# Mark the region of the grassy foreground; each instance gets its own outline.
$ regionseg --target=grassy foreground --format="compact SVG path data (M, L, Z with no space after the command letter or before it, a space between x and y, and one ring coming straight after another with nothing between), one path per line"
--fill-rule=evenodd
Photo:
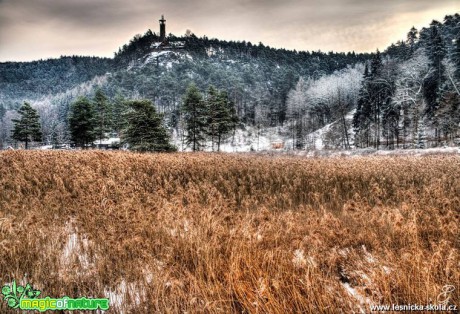
M443 286L450 284L456 288L448 303L460 305L460 156L326 158L322 159L305 159L290 157L269 158L250 155L184 154L163 155L114 152L67 152L9 151L0 153L0 273L2 284L13 281L27 282L51 297L111 297L110 313L201 312L223 313L236 312L262 313L317 312L340 313L368 311L371 304L435 304ZM7 311L6 304L1 304L0 311Z

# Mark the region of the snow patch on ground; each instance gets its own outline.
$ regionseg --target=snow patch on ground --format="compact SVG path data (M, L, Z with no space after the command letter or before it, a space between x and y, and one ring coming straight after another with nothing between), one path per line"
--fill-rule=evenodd
M119 285L116 286L115 289L104 289L104 293L105 297L109 299L109 303L111 308L121 309L126 308L127 304L131 304L134 306L138 306L142 300L145 300L145 289L141 288L135 283L128 283L124 280L122 280Z
M374 300L382 299L372 280L381 276L382 272L387 276L392 270L392 268L386 265L384 261L379 259L367 250L366 246L362 245L361 250L357 250L354 248L344 248L337 250L338 254L344 258L344 262L341 266L340 277L340 283L344 289L355 301L360 313L366 313L371 304L375 304ZM355 259L359 255L361 259ZM369 291L373 291L370 296Z
M139 305L147 298L146 292L145 285L150 285L153 281L154 277L154 273L148 268L142 270L145 279L145 283L141 282L128 282L123 278L120 283L113 288L104 288L104 297L109 299L110 308L114 309L114 308L120 311L127 310L128 312L133 309L126 307L130 304L132 308ZM164 267L163 262L157 261L159 266L158 267L159 271L163 271Z
M366 313L366 312L365 308L362 307L366 305L371 305L372 303L370 299L360 294L355 288L351 287L349 283L341 283L344 288L352 297L358 301L360 305L359 307L360 313Z
M308 157L346 157L355 158L365 156L420 156L438 154L460 154L460 148L456 147L441 147L437 148L413 149L408 149L380 150L370 148L362 149L340 150L331 150L309 151L299 151L295 152L295 155L303 156Z
M262 129L258 129L254 127L245 127L245 129L239 129L235 130L235 134L230 134L226 140L221 143L220 148L220 152L234 152L236 153L241 152L274 151L283 151L292 147L292 141L286 140L286 135L282 135L286 132L285 128L277 127ZM190 148L186 147L185 140L181 135L174 131L172 136L172 140L175 146L181 151L190 151ZM212 142L208 140L205 144L204 151L213 151ZM214 147L214 151L217 151L217 145L215 142ZM275 149L274 147L280 147Z
M63 248L62 253L60 260L60 264L59 271L60 277L63 278L66 276L66 272L74 267L74 263L78 263L80 266L82 276L83 275L90 275L95 268L94 261L90 257L88 253L90 246L89 240L83 236L78 234L77 228L73 227L73 224L71 222L66 224L66 230L68 235L67 240Z
M332 126L339 122L340 121L335 121L331 123L318 130L307 135L307 138L311 138L314 139L314 148L317 150L323 150L325 146L324 144L325 138L327 134L331 129ZM356 109L354 109L346 114L345 116L345 120L347 121L351 121L352 120L355 113ZM348 134L351 135L352 131L353 130L348 130Z
M247 126L243 129L239 128L235 131L235 134L229 134L227 138L221 143L220 151L230 153L253 152L266 152L284 154L315 158L320 157L341 157L378 156L409 155L420 156L432 154L460 154L460 147L445 147L418 149L397 149L389 150L369 148L358 149L353 147L348 150L339 149L333 150L324 149L325 145L324 140L328 132L335 122L307 135L307 140L310 143L305 150L293 150L293 143L288 125L281 127L273 127L261 129L251 126ZM172 136L172 141L179 151L191 151L191 149L185 145L185 140L183 135L174 130ZM204 151L213 151L211 142L209 139L205 144ZM354 111L350 111L345 118L348 120L353 118ZM215 144L214 151L217 151L217 144ZM308 147L313 147L311 150ZM352 139L350 143L352 146Z
M162 51L155 51L150 53L145 60L143 64L143 66L144 66L150 63L155 62L157 61L155 60L161 56L164 56L169 54L173 52L172 51L166 50Z
M103 139L101 140L97 140L94 142L92 142L96 145L116 145L120 144L120 138L118 137L112 137L110 138Z

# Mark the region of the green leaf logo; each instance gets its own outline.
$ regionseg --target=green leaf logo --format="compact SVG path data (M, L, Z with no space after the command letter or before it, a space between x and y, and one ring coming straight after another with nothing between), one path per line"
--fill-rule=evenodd
M4 301L7 302L8 306L12 308L18 308L22 299L25 298L31 299L35 298L40 295L41 292L38 290L34 290L30 284L26 284L26 287L21 286L17 286L14 279L10 287L9 285L4 285L1 289Z

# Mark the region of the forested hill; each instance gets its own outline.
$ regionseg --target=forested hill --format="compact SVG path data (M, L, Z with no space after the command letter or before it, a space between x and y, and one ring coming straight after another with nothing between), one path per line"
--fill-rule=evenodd
M165 118L166 125L172 129L179 127L181 102L187 86L193 82L203 91L211 85L227 91L236 108L240 121L245 124L253 124L263 118L263 125L279 125L285 122L287 94L293 88L300 77L306 76L318 78L338 70L370 59L368 54L343 53L301 52L270 48L260 43L256 45L246 42L232 42L204 37L199 38L192 34L180 37L169 34L168 39L172 46L180 41L182 48L169 50L155 49L153 44L159 40L156 34L148 30L144 35L137 35L127 44L121 47L112 59L92 57L80 57L76 56L30 62L18 62L0 63L0 130L3 143L9 141L9 132L16 109L26 100L34 107L39 109L45 141L53 134L58 133L60 138L66 138L67 121L70 104L79 96L92 97L96 88L101 87L107 96L113 100L116 95L128 98L145 98L153 101Z
M308 142L315 143L308 134L327 125L340 131L329 136L330 147L350 147L354 145L354 132L358 135L361 148L371 145L379 147L383 136L386 143L419 142L432 133L439 139L442 133L456 139L458 120L432 121L433 112L450 117L458 117L457 103L460 54L460 15L445 16L444 22L433 21L427 28L410 30L406 39L396 42L383 52L370 54L292 51L267 47L261 43L237 42L197 37L191 33L179 37L169 34L169 48L154 48L159 40L158 35L149 30L142 35L137 35L128 43L120 48L112 59L81 57L64 57L59 59L24 63L0 63L0 140L7 144L16 107L28 100L40 113L44 143L54 134L64 141L68 135L67 123L69 106L79 96L92 97L99 86L113 104L122 97L150 99L163 115L165 124L173 134L179 135L184 133L181 107L187 87L193 82L204 95L210 86L226 92L237 114L240 128L254 127L263 131L276 126L280 136L295 142L291 147L304 148ZM347 117L354 108L353 126ZM414 93L409 100L408 91L413 89Z
M161 112L165 113L167 122L170 127L176 127L179 120L179 104L187 86L193 82L203 91L211 85L227 91L235 105L241 122L248 124L256 124L258 118L263 116L264 124L272 126L283 124L286 118L286 104L288 92L293 88L300 77L318 78L369 59L370 54L307 52L301 52L270 48L262 44L254 45L249 42L231 42L197 37L193 35L178 37L170 35L169 39L171 43L184 42L184 50L151 52L151 45L159 39L155 34L148 30L144 35L135 37L131 42L120 49L115 58L118 67L130 69L118 72L109 78L109 86L123 91L125 95L133 91L135 96L152 99L157 105Z
M0 63L0 101L5 105L12 105L25 99L38 99L44 96L62 93L75 86L90 80L98 75L103 75L111 70L113 66L113 60L108 58L90 57L70 56L72 57L62 57L58 59L52 59L29 62L12 62Z
M123 81L112 80L107 89L121 89L124 94L146 94L143 89L149 84L137 84L139 79L145 80L144 74L148 76L147 82L162 85L165 80L148 66L138 79L133 79L133 84L126 84L125 79L132 80L124 75L131 69L130 65L145 59L153 52L152 44L158 40L158 36L149 30L143 35L137 35L127 44L120 48L113 59L105 58L73 56L29 62L14 62L0 63L0 101L6 109L14 107L26 100L37 100L67 91L98 76L104 75L108 73L116 73ZM270 48L262 44L254 45L249 42L229 42L205 37L199 38L192 34L188 36L179 37L169 34L169 42L181 41L185 43L184 49L177 50L178 54L191 56L183 65L169 68L169 74L175 75L177 71L194 71L195 66L202 67L203 71L197 71L195 75L202 76L202 80L209 80L207 71L212 70L218 71L215 61L222 61L229 67L226 61L232 60L232 76L239 76L239 79L245 79L251 83L252 79L248 77L244 78L239 66L250 63L257 66L268 77L273 77L289 75L287 90L291 88L299 76L312 75L319 77L352 64L366 60L369 56L364 54L346 53L299 52ZM231 73L220 73L221 80L229 80L225 75ZM179 88L178 93L184 91ZM174 86L169 91L174 91ZM184 82L178 82L179 86Z
M230 58L243 62L256 59L262 61L268 61L280 65L297 67L297 71L303 75L318 75L331 73L336 70L343 68L358 61L363 61L369 58L369 54L356 54L355 52L341 53L315 51L311 52L271 48L260 43L254 44L244 41L225 41L217 39L210 39L206 36L199 38L192 34L187 36L177 37L170 33L169 38L169 43L180 42L185 44L185 51L194 55L192 56L205 58L211 55L221 59ZM115 56L115 60L117 64L125 65L129 62L141 58L151 52L151 48L152 44L158 41L159 37L149 29L144 35L136 35L130 42L119 49Z
M443 43L448 51L445 52L450 53L454 53L452 51L455 47L455 43L460 31L460 15L458 13L451 15L446 15L443 22L441 22L434 20L430 23L429 27L424 27L418 30L413 27L408 33L406 40L400 40L390 45L385 51L384 55L397 59L407 59L408 54L409 55L419 48L428 48L427 44L430 40L431 33L434 28L438 31Z

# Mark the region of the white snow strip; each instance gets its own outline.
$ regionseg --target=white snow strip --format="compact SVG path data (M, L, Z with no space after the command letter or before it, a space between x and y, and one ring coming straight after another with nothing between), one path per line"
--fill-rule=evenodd
M366 312L365 308L362 307L366 305L367 304L371 304L371 302L369 299L369 298L363 296L355 289L348 284L350 283L341 283L342 285L349 294L353 297L360 303L359 307L360 311L360 313L366 313Z
M139 305L144 298L145 300L145 291L136 284L134 283L127 283L123 279L121 282L114 290L110 289L104 289L104 293L105 297L109 299L109 303L111 308L116 308L119 310L126 309L128 304Z

